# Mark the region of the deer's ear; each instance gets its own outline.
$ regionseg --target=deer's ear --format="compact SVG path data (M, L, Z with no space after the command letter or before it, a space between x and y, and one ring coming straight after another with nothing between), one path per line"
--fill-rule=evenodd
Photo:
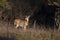
M26 16L26 18L30 18L30 14L29 16Z
M30 16L29 14L28 19Z

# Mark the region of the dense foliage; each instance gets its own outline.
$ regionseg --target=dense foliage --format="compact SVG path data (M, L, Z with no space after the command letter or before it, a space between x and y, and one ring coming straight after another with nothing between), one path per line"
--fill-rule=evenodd
M0 0L0 6L4 8L10 9L11 7L10 3L8 2L6 1L8 0Z

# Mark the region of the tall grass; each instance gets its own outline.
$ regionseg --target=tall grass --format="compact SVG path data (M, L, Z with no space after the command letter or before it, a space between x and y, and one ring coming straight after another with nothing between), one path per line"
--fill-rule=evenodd
M54 30L53 32L50 28L49 30L43 29L37 29L31 28L33 29L28 29L25 31L18 29L13 28L13 26L9 26L9 25L5 23L4 25L2 24L0 24L0 40L6 40L4 39L8 40L6 39L11 40L60 40L60 31ZM7 28L8 26L8 30Z
M60 40L60 32L56 30L52 31L52 30L47 31L49 30L43 30L45 29L40 30L30 29L25 30L27 31L19 30L14 29L14 30L11 31L12 30L8 30L10 31L8 34L7 36L7 33L2 33L1 31L0 36L4 36L7 37L8 36L10 38L14 38L14 40Z

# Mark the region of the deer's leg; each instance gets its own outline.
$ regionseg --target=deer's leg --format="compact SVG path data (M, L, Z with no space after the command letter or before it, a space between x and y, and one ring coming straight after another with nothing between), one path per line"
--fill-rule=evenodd
M24 30L26 30L26 26L24 26Z
M15 28L18 28L20 26L18 25L17 24Z

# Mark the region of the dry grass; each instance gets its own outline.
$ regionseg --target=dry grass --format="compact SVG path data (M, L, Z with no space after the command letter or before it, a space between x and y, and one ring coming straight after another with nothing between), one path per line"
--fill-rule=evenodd
M10 25L7 25L6 23L3 25L3 24L0 24L1 27L0 27L0 37L8 37L8 38L13 38L9 40L60 40L60 32L56 30L53 31L52 30L45 30L45 29L33 29L33 28L32 29L27 29L26 31L21 30L13 28L13 26ZM7 27L8 27L8 30L7 30ZM14 39L13 39L14 38ZM0 39L1 40L1 39Z

